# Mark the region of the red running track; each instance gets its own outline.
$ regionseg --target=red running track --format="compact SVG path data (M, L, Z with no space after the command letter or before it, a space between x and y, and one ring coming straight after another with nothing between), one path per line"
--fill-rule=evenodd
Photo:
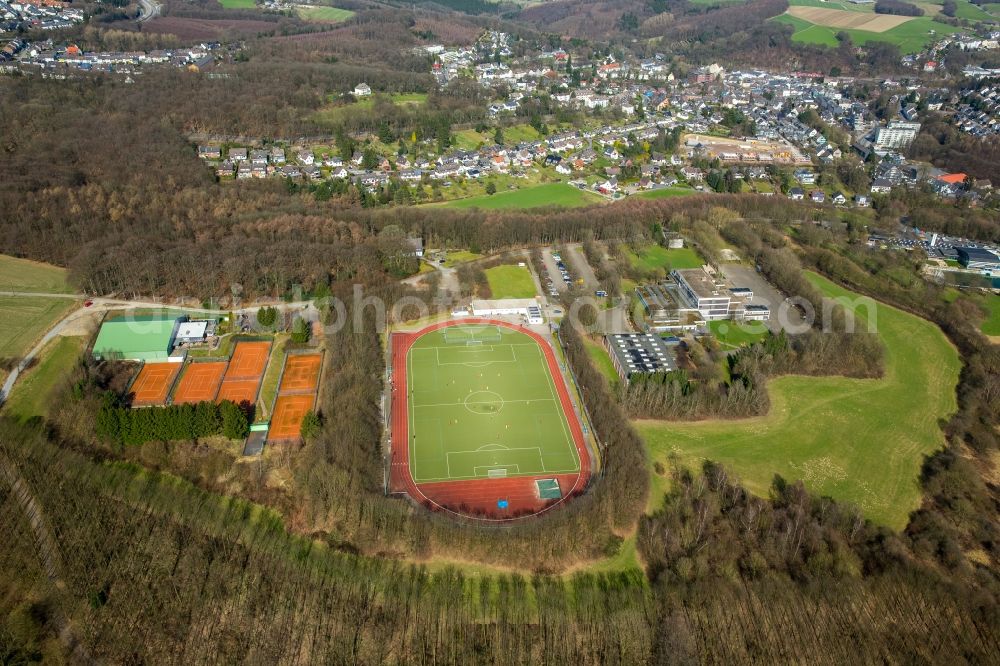
M391 422L392 457L390 471L390 488L392 492L402 492L431 510L441 510L472 518L489 521L509 521L541 513L584 491L590 478L591 462L580 423L573 408L568 389L551 345L545 338L528 329L501 321L475 318L464 318L437 323L414 333L394 333L391 337L393 364ZM522 476L497 479L482 479L420 483L414 482L409 466L408 443L407 357L412 344L424 334L447 327L461 324L491 324L524 333L536 341L545 357L577 449L581 465L580 472L570 474ZM558 480L563 497L557 500L540 500L536 493L535 480L551 478ZM498 509L498 499L508 499L508 509Z

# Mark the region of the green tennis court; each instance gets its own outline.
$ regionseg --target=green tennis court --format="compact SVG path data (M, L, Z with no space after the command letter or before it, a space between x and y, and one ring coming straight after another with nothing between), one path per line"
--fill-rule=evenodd
M521 332L490 325L459 325L428 332L414 342L407 356L407 365L410 471L416 483L437 481L579 472L581 463L543 351L535 340Z

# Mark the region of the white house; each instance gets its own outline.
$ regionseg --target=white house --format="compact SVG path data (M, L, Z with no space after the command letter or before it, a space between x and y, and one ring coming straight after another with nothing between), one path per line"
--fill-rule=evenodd
M372 90L367 83L361 83L354 87L353 94L359 97L368 96L372 94Z

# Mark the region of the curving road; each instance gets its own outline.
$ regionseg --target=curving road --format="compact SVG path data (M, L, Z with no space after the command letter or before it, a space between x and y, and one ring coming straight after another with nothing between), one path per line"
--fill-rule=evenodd
M142 23L155 18L160 15L161 8L161 4L152 0L139 0L140 13L137 22Z
M230 311L226 310L180 306L154 301L101 298L92 298L90 306L82 306L70 313L51 328L31 350L27 353L10 373L0 390L0 407L5 402L20 374L40 353L47 343L62 333L66 327L82 317L89 316L96 312L116 309L166 308L188 312L194 314L218 314ZM313 308L312 301L299 301L288 303L255 304L232 310L235 314L254 313L262 305L269 305L281 310L300 310ZM81 301L87 298L81 294L49 293L0 291L0 296L16 296L58 298L67 298ZM310 312L306 319L313 320Z

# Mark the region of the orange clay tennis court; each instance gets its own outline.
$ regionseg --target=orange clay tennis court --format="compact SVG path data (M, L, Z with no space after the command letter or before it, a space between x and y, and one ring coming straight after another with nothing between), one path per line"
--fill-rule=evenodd
M224 382L233 379L253 379L263 375L268 359L271 342L237 342L226 372Z
M216 398L217 402L229 400L238 404L245 402L252 404L256 402L258 390L267 364L270 348L270 342L238 342L231 358Z
M218 362L195 362L188 364L175 392L173 402L175 404L188 404L214 400L227 367L227 362L222 361Z
M220 402L228 400L238 404L245 402L252 404L256 402L260 378L255 379L243 380L224 380L221 385L216 398L216 402Z
M132 406L155 405L165 404L170 387L180 368L181 363L167 363L150 363L144 364L137 377L133 383L130 390L133 396Z
M322 356L318 354L287 355L280 385L279 393L283 394L287 392L314 392L318 385Z
M313 408L315 398L314 394L297 394L293 395L279 395L276 402L268 434L269 441L295 439L300 437L302 420L305 414Z

